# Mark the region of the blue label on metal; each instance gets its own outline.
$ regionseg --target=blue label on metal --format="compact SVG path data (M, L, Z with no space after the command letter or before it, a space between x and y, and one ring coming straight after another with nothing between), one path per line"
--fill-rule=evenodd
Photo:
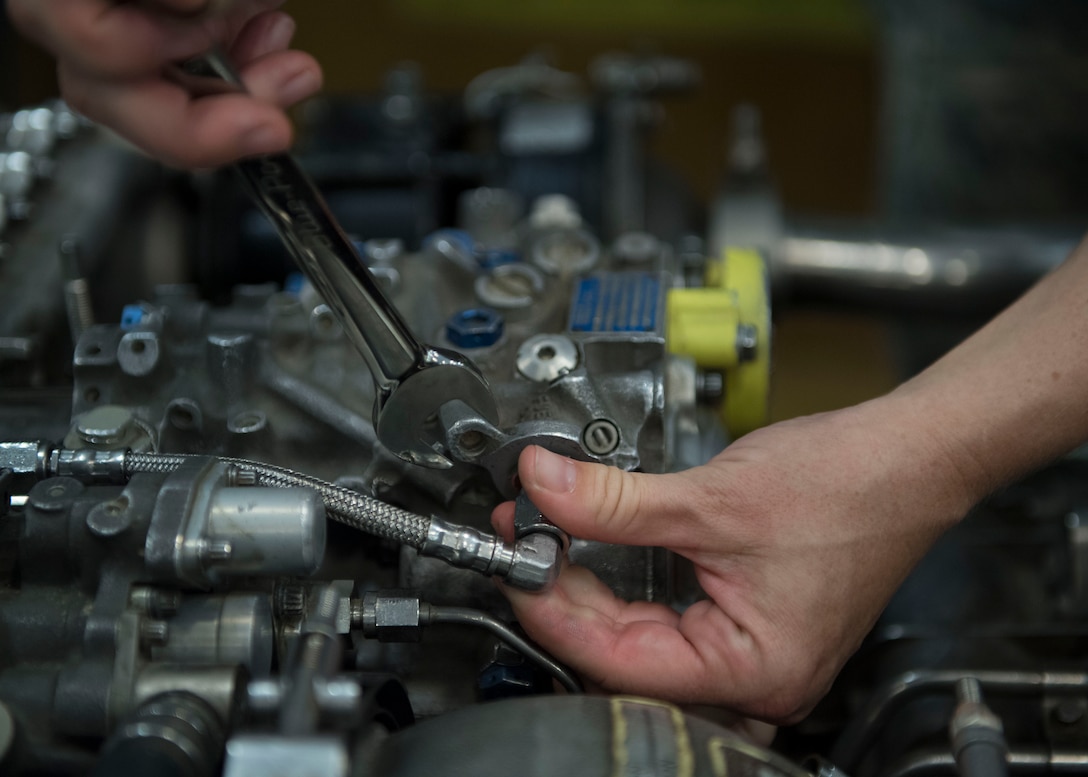
M642 272L619 272L593 275L580 281L574 291L569 330L575 332L652 332L657 330L661 314L662 284L659 275Z

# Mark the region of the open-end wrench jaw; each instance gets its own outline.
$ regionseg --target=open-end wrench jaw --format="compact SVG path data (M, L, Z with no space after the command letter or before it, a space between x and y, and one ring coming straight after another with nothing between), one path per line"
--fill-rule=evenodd
M465 403L481 419L492 425L498 425L497 404L487 383L475 364L459 353L425 346L421 362L408 373L400 377L394 389L378 393L375 412L377 437L381 443L399 457L418 465L433 468L450 468L453 464L446 452L446 437L439 412L443 405L455 399Z

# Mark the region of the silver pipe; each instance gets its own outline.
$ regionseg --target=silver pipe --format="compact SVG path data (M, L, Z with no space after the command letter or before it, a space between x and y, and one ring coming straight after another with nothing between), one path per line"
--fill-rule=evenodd
M1009 751L1007 764L1011 772L1020 775L1033 775L1037 774L1054 775L1083 775L1088 769L1088 752L1067 751L1053 752L1037 749ZM946 775L956 773L956 763L951 753L933 751L910 757L883 773L881 777L920 777L933 774Z
M853 772L863 756L874 741L881 727L886 724L894 712L906 702L924 693L943 692L953 695L957 682L966 678L974 678L985 692L1025 694L1054 693L1058 694L1083 693L1088 687L1088 673L1076 672L1036 672L945 670L919 670L905 673L895 678L874 693L861 713L853 717L834 746L830 760L839 765L848 773Z
M771 275L776 286L792 296L819 301L851 302L871 306L892 304L906 308L945 307L958 311L992 312L1009 302L1065 260L1077 245L1078 235L1037 233L1021 230L950 230L913 233L903 237L858 229L814 229L791 227L790 233L770 248Z
M321 496L328 517L366 533L390 539L417 549L422 555L438 558L456 567L470 569L489 576L497 576L510 585L526 591L545 591L556 581L565 551L558 539L545 532L528 532L510 546L494 535L437 518L421 516L351 490L283 467L236 458L217 457L218 461L230 465L230 485L312 489ZM198 456L124 451L64 450L40 441L0 443L0 469L11 469L18 491L28 491L33 482L49 477L68 476L85 482L123 484L136 473L169 474Z
M355 413L331 396L280 368L274 366L264 368L261 373L261 383L268 389L313 417L367 448L372 448L378 443L373 424L370 420Z
M430 624L438 623L469 625L484 629L523 655L533 663L551 675L569 692L577 694L583 693L582 685L572 673L538 648L520 636L504 623L482 611L464 607L430 606Z

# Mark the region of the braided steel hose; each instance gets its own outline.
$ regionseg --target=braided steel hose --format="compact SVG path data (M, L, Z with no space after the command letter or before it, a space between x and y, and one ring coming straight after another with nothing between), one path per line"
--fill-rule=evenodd
M508 585L527 591L544 591L553 585L559 573L567 544L565 537L543 519L529 503L526 507L531 518L517 533L517 542L505 545L500 538L467 526L460 526L436 517L423 517L359 493L283 467L243 459L211 457L229 466L229 486L252 485L279 488L302 487L318 492L329 518L375 536L391 539L417 549L421 555L438 558L456 567L470 569L485 575L501 577ZM53 476L73 477L85 483L125 483L136 473L168 475L188 462L209 457L184 454L141 453L125 450L63 449L44 442L0 443L0 469L10 470L16 483L30 486L34 481Z
M375 536L385 537L421 550L426 541L431 520L359 493L283 467L235 458L217 457L218 460L236 467L235 478L238 483L277 488L298 487L310 488L318 492L324 503L329 518ZM166 474L177 469L187 461L197 457L192 455L132 453L125 456L125 474L148 473Z

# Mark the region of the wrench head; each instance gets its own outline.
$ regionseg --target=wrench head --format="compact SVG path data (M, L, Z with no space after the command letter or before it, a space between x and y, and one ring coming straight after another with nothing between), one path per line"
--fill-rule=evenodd
M446 436L440 420L439 410L445 403L456 400L463 402L489 424L498 425L498 412L496 402L486 381L473 363L459 353L428 347L424 358L411 373L401 378L397 385L378 399L375 425L379 441L397 456L413 464L438 469L450 468L454 464L446 454Z

